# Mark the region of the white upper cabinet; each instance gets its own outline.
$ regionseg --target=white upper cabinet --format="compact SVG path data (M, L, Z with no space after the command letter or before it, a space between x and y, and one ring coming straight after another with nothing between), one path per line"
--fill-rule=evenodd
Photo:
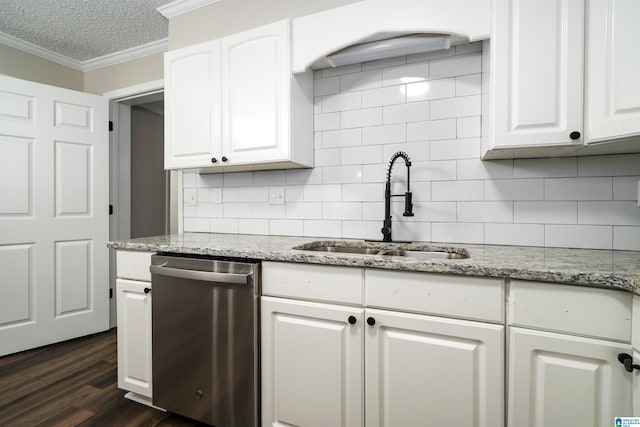
M290 21L284 20L216 40L169 52L165 55L166 107L165 169L195 168L210 172L303 167L313 166L313 87L312 71L292 76L290 62Z
M582 121L584 4L583 0L550 0L538 1L516 0L496 0L491 49L491 136L493 149L539 146L582 145Z
M640 2L636 0L590 0L587 37L587 107L586 118L588 143L617 138L623 138L640 135L640 85L637 80L640 75L640 49L637 44L640 39Z
M220 109L221 89L220 66L220 40L212 41L165 53L165 169L187 168L196 165L209 165L212 157L220 157L221 135L221 113Z

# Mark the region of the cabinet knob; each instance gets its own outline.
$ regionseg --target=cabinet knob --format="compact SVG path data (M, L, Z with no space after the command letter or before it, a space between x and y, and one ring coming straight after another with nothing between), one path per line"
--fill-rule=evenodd
M145 287L144 289L144 293L147 294L149 294L151 292L151 288Z
M367 324L371 326L375 325L376 321L373 317L368 317L367 320Z
M224 156L221 158L222 162L227 162L228 160L229 159L225 156Z
M354 317L353 315L348 317L348 323L352 325L354 325L355 324L357 320L355 316Z
M626 371L631 372L635 369L639 369L640 371L640 365L634 364L633 365L633 360L632 356L626 353L619 353L618 356L618 361L624 365Z
M212 158L211 159L212 164L213 163L217 163L217 159L214 157Z
M575 140L579 139L581 137L581 133L577 131L574 131L569 134L570 139Z
M200 390L196 390L195 395L195 399L201 399L203 396L203 392Z

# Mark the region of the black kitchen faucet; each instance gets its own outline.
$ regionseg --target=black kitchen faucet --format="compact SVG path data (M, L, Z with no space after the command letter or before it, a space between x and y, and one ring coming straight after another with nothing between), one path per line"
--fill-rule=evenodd
M391 197L405 197L405 210L402 216L414 216L413 212L412 195L410 191L410 170L411 162L409 157L405 152L399 151L392 156L388 166L385 191L385 217L381 231L383 235L383 242L392 242L392 237L391 206ZM407 167L407 183L406 192L403 194L391 195L391 174L394 163L398 158L403 158Z

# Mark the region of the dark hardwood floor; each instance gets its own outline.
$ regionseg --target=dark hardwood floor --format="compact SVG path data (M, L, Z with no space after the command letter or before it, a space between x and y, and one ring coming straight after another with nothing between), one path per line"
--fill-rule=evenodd
M125 391L117 389L117 364L116 329L106 332L11 355L0 357L0 427L37 426L95 426L116 427L141 426L151 427L192 426L205 425L173 414L162 412L124 398Z

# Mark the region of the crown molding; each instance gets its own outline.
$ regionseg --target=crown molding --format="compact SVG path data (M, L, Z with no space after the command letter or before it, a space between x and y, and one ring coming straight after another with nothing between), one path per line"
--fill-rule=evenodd
M79 71L86 72L151 55L157 53L167 52L168 48L168 39L166 38L135 47L116 52L84 61L78 61L28 42L22 40L2 32L0 32L0 43L22 51Z
M5 33L0 32L0 43L4 44L8 46L22 51L42 58L79 71L84 71L82 64L78 61L28 42L24 41Z
M82 70L86 72L101 68L136 59L158 53L162 53L168 51L168 38L165 38L135 47L116 52L81 62Z
M214 3L218 2L220 0L175 0L175 1L159 7L156 10L168 19Z

